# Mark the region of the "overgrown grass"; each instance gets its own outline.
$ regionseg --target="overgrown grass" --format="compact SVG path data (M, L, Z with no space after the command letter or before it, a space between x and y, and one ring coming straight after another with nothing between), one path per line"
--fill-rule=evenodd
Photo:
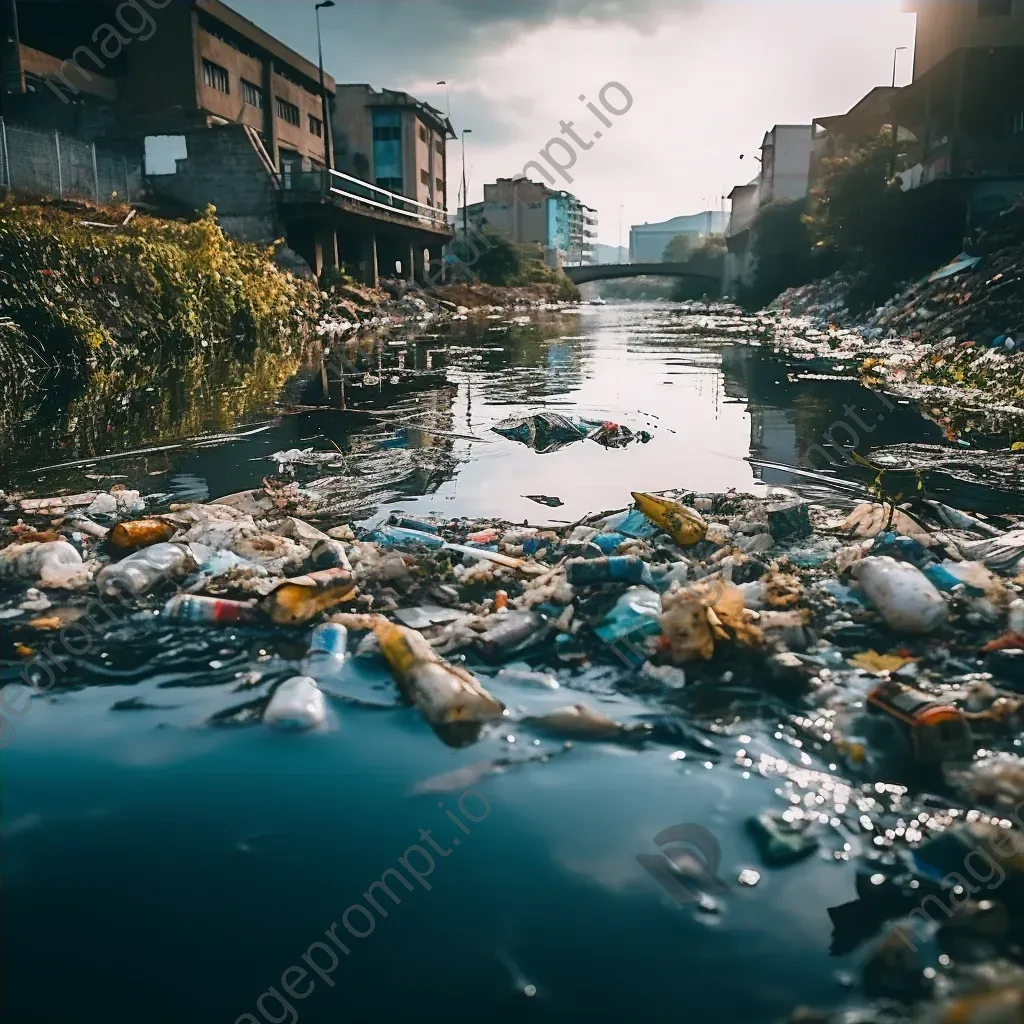
M230 241L217 225L212 208L198 221L185 223L138 216L127 227L108 230L82 225L83 213L53 204L26 204L10 197L0 202L0 315L11 322L3 333L8 360L12 352L67 369L82 369L87 365L107 367L120 360L143 361L186 360L219 343L231 342L255 348L295 333L305 325L319 298L312 287L275 268L268 250Z

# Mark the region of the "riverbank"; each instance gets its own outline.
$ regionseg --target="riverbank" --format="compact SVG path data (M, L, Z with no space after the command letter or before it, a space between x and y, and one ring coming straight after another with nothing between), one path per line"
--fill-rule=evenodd
M1019 203L994 219L966 252L902 288L880 307L859 312L851 301L864 275L842 270L828 278L784 292L760 316L760 337L778 350L797 357L860 370L871 383L948 410L951 432L981 414L1004 420L1024 419L1024 284L1021 277L1024 264L1024 204Z
M389 335L409 329L428 331L440 324L509 307L540 306L553 301L555 289L547 283L512 289L457 284L434 290L387 279L375 290L341 277L322 289L296 272L293 253L234 242L219 229L212 209L191 223L150 217L129 206L46 201L8 196L0 202L0 384L6 399L0 407L0 441L10 456L0 462L8 470L36 447L74 458L89 455L117 440L124 449L210 432L226 432L248 423L272 405L282 386L306 364L315 363L318 342ZM153 402L154 382L160 381L160 400Z

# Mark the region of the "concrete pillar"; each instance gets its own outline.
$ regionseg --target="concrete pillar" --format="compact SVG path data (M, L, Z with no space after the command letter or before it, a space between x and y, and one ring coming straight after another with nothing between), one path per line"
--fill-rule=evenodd
M430 260L428 255L425 259L426 250L422 243L414 243L412 247L413 249L413 260L412 267L413 279L422 284L428 283L428 274L430 267Z
M362 260L364 275L364 283L373 288L379 287L379 275L376 233L370 232L363 238Z
M316 250L316 265L315 270L318 278L338 268L338 253L337 234L333 226L321 223L317 225L315 246Z
M410 241L408 244L408 256L404 261L407 281L412 284L422 280L422 250L419 250L420 254L420 258L417 262L416 255L417 251L415 242Z

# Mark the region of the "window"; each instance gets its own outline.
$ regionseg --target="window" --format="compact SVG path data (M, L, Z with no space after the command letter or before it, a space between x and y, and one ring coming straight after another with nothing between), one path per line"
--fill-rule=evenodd
M435 189L438 195L442 195L444 191L444 182L442 178L437 178L435 184Z
M429 133L427 129L424 125L420 124L418 128L419 137L422 142L429 144Z
M323 138L323 124L322 120L312 115L308 115L308 123L310 132L319 138Z
M443 158L444 156L444 144L442 140L439 140L435 143L437 154Z
M978 14L980 18L991 17L1003 17L1012 15L1012 0L978 0Z
M382 177L378 177L375 182L378 187L397 193L401 193L403 182L403 178Z
M230 83L228 71L224 68L210 61L203 59L203 79L205 84L209 87L226 94L230 94Z
M300 115L299 107L280 97L276 97L276 112L278 117L292 125L297 127L301 124Z
M241 93L244 102L258 109L263 109L264 105L263 92L261 88L244 79L241 79Z
M373 131L373 137L374 141L395 141L401 139L401 129L400 125L381 124L375 124Z
M425 169L421 169L420 174L421 183L429 188L430 185L430 180L431 180L429 171Z

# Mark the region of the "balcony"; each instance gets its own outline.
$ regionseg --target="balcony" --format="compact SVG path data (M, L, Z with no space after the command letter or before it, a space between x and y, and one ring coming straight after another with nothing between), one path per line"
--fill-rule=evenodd
M348 208L352 212L428 230L450 234L446 210L424 204L335 170L326 173L322 171L296 172L285 169L281 175L282 198L287 202L307 202L314 198Z

